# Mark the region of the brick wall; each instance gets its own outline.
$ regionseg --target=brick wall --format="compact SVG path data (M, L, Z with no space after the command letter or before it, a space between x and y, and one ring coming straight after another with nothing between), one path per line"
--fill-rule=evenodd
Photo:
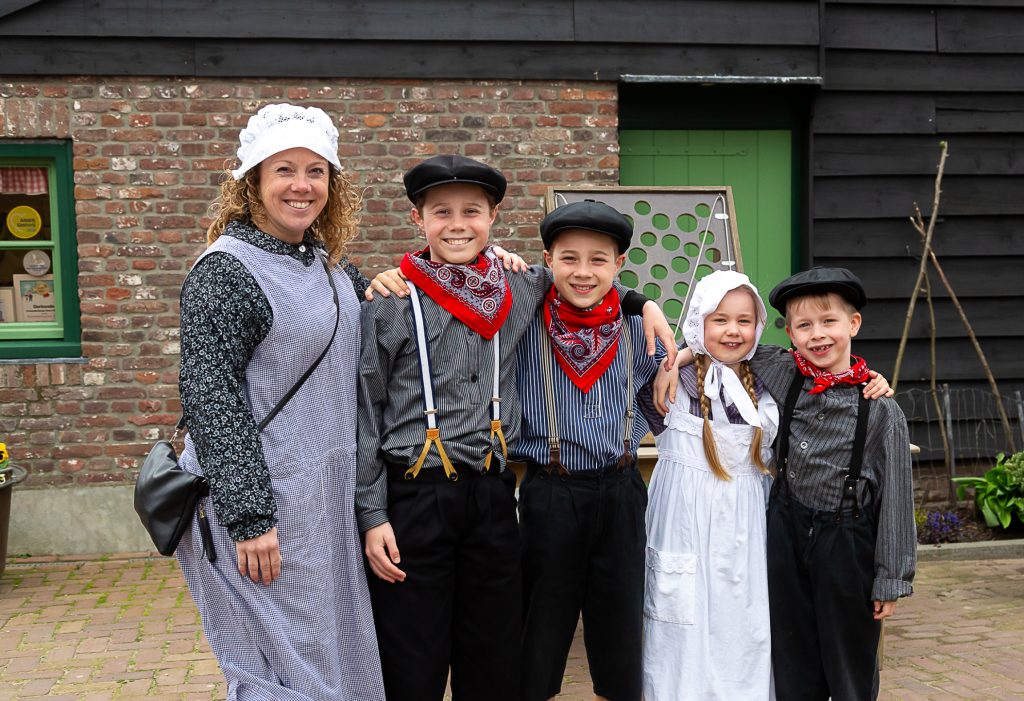
M66 80L0 81L0 139L72 139L84 363L0 365L0 437L32 475L26 487L131 480L151 441L177 419L178 293L189 264L205 245L206 214L227 159L233 156L239 130L260 105L281 100L319 106L338 120L341 160L366 192L360 237L349 246L352 260L371 276L422 243L415 238L401 184L401 173L424 156L457 151L492 163L507 175L511 184L493 237L537 262L540 243L536 233L547 185L565 183L615 184L618 176L617 95L614 83L358 81L284 84L255 81L217 82L192 80L75 78Z

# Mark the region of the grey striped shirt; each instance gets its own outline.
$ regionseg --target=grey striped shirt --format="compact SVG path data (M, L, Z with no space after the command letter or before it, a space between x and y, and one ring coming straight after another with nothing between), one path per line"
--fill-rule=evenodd
M873 600L888 601L911 594L916 562L916 535L908 432L905 417L895 401L885 398L871 403L858 498L861 505L872 503L877 517L877 534L875 548L875 576L872 593ZM809 507L831 512L840 506L843 480L851 459L860 386L839 385L815 396L803 391L798 399L790 427L789 460L786 477L794 498ZM798 370L790 352L777 346L760 346L751 361L751 368L782 408L790 383ZM810 389L811 379L805 379L805 389Z
M416 339L409 300L378 296L362 309L362 343L358 417L359 437L356 508L360 532L387 522L387 478L385 460L407 467L415 463L424 443L426 426ZM493 372L493 340L484 340L426 294L420 294L429 350L439 431L444 448L456 469L481 469L487 452L493 448L500 465L504 468L500 445L492 446L489 442ZM509 444L516 442L522 421L515 379L517 345L551 285L550 270L535 266L526 272L508 275L513 300L511 310L500 330L500 385L502 429ZM423 469L440 469L441 463L435 447L430 448Z

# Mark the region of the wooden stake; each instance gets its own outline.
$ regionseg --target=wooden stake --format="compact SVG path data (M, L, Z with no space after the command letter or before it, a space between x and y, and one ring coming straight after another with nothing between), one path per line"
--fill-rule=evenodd
M926 273L924 280L930 325L930 382L931 396L938 419L938 423L945 461L947 481L947 503L950 508L956 507L956 494L952 478L950 445L947 437L944 414L938 398L937 387L937 326L935 318L933 300L930 282L930 276ZM920 213L918 209L918 216L920 219Z
M947 141L940 141L941 152L934 189L933 205L924 239L923 251L917 277L913 286L895 363L891 385L894 391L898 385L899 375L912 321L917 299L920 292L928 261L928 253L931 247L941 193L941 183L948 152L948 145ZM911 216L912 223L916 223Z
M965 327L970 341L978 357L991 389L999 416L1006 436L1009 449L1011 453L1017 452L1014 435L1010 428L1010 422L1002 401L996 380L982 348L962 306L933 250L928 247L926 259L930 261L932 265L948 293L951 301ZM926 237L926 232L920 222L914 221L913 216L911 220L922 238Z

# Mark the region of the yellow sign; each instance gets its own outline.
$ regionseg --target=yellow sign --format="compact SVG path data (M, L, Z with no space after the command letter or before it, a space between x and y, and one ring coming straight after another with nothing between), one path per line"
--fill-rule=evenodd
M24 205L13 208L9 213L6 220L7 226L14 236L23 239L30 239L37 235L41 229L42 225L42 220L40 215L37 210L29 206Z

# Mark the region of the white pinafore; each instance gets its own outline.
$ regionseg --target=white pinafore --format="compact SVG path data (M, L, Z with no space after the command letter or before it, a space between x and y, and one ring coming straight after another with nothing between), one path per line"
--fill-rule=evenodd
M332 272L337 287L340 317L336 338L320 365L260 435L275 500L282 575L268 586L254 583L237 572L235 545L211 509L207 511L218 558L212 565L205 557L196 519L181 541L176 553L203 622L204 631L227 682L227 701L382 701L384 697L377 644L354 509L357 369L360 351L359 304L350 280L336 266ZM248 364L243 394L258 424L310 366L330 340L335 321L333 294L320 262L308 266L289 256L270 253L230 236L221 236L203 255L222 250L239 259L261 287L273 310L273 325ZM191 473L203 473L189 437L180 464Z
M690 402L682 389L666 420L667 429L655 439L660 455L650 483L647 516L647 546L644 618L643 684L645 701L723 700L764 701L773 700L766 555L766 498L771 479L759 472L749 453L754 431L752 425L728 423L721 400L712 400L713 429L719 458L734 478L728 482L711 473L702 445L703 419L688 412ZM768 462L778 423L778 408L766 393L758 402L758 412L763 428L762 459Z

